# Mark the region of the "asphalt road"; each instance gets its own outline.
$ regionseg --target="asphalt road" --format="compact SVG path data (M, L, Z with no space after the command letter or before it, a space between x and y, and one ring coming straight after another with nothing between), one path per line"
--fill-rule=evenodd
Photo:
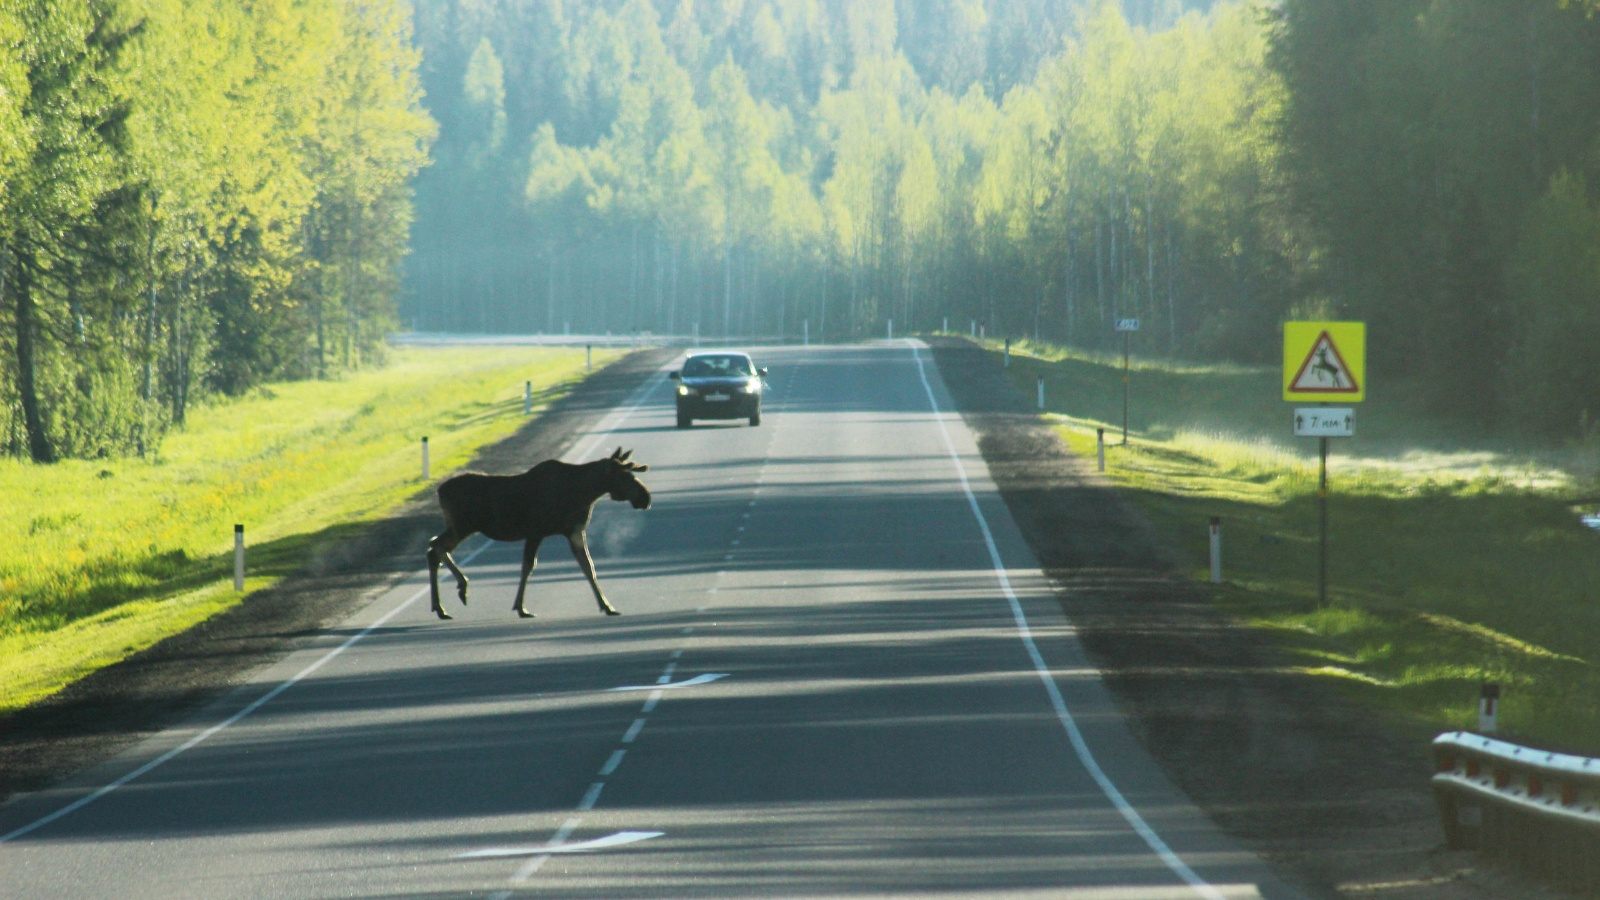
M0 807L0 895L110 897L555 896L572 897L909 896L1123 898L1294 896L1181 796L1126 730L1005 508L925 349L901 342L862 347L776 348L754 354L772 372L762 427L712 422L676 430L664 371L572 445L568 460L592 460L620 444L634 449L656 501L648 512L601 500L589 538L602 584L622 617L601 617L563 541L547 542L530 586L531 621L510 613L521 546L470 541L455 554L473 580L471 604L462 609L444 577L454 622L437 622L427 610L425 570L190 720L72 781Z

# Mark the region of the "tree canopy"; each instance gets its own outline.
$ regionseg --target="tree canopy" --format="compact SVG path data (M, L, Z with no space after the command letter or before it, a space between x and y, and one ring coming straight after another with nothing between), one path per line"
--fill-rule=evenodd
M394 323L394 302L409 236L411 179L426 160L433 124L422 110L410 7L399 0L324 5L278 0L14 0L0 5L0 313L7 325L0 339L0 408L6 411L0 446L39 461L150 450L196 399L212 392L238 394L270 378L323 376L377 357Z

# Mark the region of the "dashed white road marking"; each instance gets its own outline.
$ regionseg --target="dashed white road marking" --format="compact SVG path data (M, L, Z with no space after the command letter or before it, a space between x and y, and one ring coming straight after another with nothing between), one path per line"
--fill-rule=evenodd
M696 686L712 682L728 676L728 673L706 673L678 682L653 684L647 685L631 685L612 688L607 692L619 692L648 690L656 692L663 690Z

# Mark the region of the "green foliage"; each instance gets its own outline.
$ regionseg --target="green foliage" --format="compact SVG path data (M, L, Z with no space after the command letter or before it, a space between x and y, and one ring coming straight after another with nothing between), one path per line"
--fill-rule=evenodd
M1194 355L1264 352L1295 271L1268 133L1278 84L1265 69L1265 34L1245 4L1222 5L1210 15L1179 15L1184 4L1129 4L1146 14L1132 25L1114 3L963 0L859 4L772 0L745 3L578 0L534 14L515 3L430 0L418 8L435 112L447 124L437 168L423 177L414 314L434 327L781 334L877 335L892 317L903 331L971 319L995 333L1034 333L1099 345L1109 342L1106 318L1137 313L1158 322L1169 350ZM527 134L532 154L507 153L491 173L474 168L484 92L461 94L458 82L481 83L490 44L508 61L514 46L527 55L504 75L509 145ZM481 184L515 180L524 191L484 195Z
M1341 316L1365 320L1375 336L1372 361L1386 371L1419 375L1434 409L1456 415L1487 411L1515 427L1535 426L1550 437L1576 433L1581 409L1541 396L1580 385L1564 378L1588 356L1560 359L1563 353L1600 340L1599 324L1575 308L1559 310L1530 296L1533 281L1553 276L1530 271L1529 255L1548 254L1561 213L1545 200L1565 171L1594 182L1600 124L1594 100L1600 90L1600 60L1593 54L1600 32L1590 3L1502 3L1495 0L1367 0L1345 3L1287 0L1273 11L1271 62L1287 87L1281 133L1284 170L1295 206L1307 216L1320 258L1315 268L1320 292L1336 299ZM1553 364L1544 377L1534 374L1529 360L1541 356ZM1556 328L1579 328L1561 340ZM1583 265L1570 253L1563 264Z
M169 437L158 455L109 461L68 460L45 468L20 460L0 460L0 542L11 549L0 561L0 711L14 709L240 602L231 585L233 524L246 524L251 592L303 567L330 542L349 540L362 523L381 518L421 491L417 437L429 435L435 474L465 466L478 449L523 425L523 384L531 380L538 409L566 393L586 371L582 349L479 349L469 350L399 350L386 368L322 382L304 381L259 386L242 397L198 403L185 430ZM103 376L138 381L136 361ZM596 353L596 364L616 354Z
M167 426L183 423L190 403L213 391L238 394L268 378L320 376L375 360L393 321L400 259L408 242L410 178L424 162L432 125L421 111L408 7L399 0L360 4L241 4L214 0L24 0L0 8L0 313L8 323L0 349L0 402L8 413L2 449L40 461L154 450Z
M1600 427L1600 342L1600 307L1594 300L1600 293L1600 210L1591 205L1583 178L1563 171L1554 177L1547 193L1529 206L1520 238L1509 265L1509 278L1520 338L1511 350L1508 371L1516 403L1512 414L1517 424L1545 434L1582 438Z
M1499 681L1506 691L1500 728L1513 738L1590 754L1600 747L1600 710L1587 700L1600 685L1594 649L1600 641L1600 615L1591 590L1600 576L1600 536L1580 523L1576 510L1592 511L1592 486L1552 466L1531 440L1521 452L1505 453L1471 441L1475 429L1449 420L1430 422L1417 397L1399 391L1361 407L1357 439L1337 442L1329 461L1329 606L1317 607L1319 477L1313 442L1286 443L1287 408L1279 398L1275 371L1176 366L1146 359L1133 371L1132 429L1127 446L1115 434L1122 401L1121 361L1048 347L1014 345L1010 374L1018 389L1032 393L1035 377L1045 376L1053 418L1069 447L1094 465L1097 427L1108 427L1107 475L1127 491L1196 581L1208 580L1208 521L1222 518L1224 585L1210 589L1221 607L1264 631L1296 676L1329 680L1369 703L1441 730L1474 727L1477 690L1482 681ZM1428 453L1414 436L1430 430L1458 450Z

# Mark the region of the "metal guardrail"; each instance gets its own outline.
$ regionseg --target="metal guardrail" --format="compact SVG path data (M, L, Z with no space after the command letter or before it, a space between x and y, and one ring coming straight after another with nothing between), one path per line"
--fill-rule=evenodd
M1600 892L1600 759L1546 752L1466 732L1441 733L1431 744L1435 772L1432 783L1447 841L1453 849L1477 849L1486 856L1551 883L1589 895Z

